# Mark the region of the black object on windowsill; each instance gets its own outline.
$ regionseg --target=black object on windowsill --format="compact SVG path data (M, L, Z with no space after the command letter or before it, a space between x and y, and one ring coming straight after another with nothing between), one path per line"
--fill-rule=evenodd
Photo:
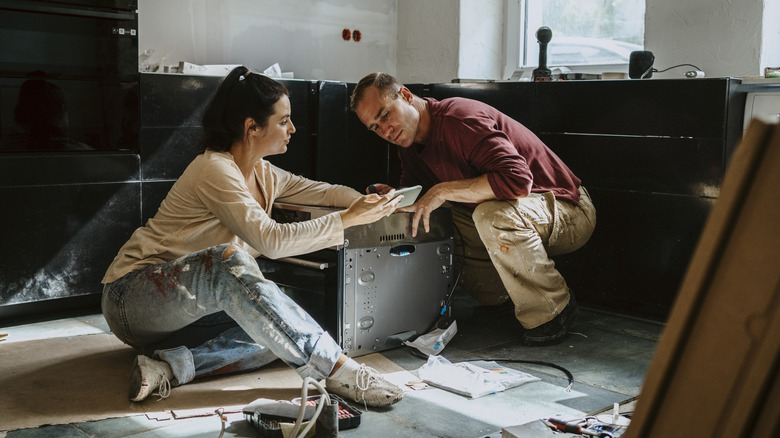
M539 45L539 64L537 68L533 70L533 82L550 82L552 78L551 70L547 66L547 46L552 38L552 32L550 28L545 26L542 26L537 30L536 35Z

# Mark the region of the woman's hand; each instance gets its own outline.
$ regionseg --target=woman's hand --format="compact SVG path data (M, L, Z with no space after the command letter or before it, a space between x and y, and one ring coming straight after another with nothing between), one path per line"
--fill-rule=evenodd
M375 222L383 217L388 216L394 212L402 197L391 200L395 190L391 189L382 195L374 193L362 196L352 203L348 209L340 212L343 225L345 229L353 226L366 224Z

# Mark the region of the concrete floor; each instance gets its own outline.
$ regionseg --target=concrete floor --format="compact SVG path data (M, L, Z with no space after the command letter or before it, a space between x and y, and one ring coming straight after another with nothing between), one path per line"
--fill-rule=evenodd
M401 402L387 409L374 409L362 413L359 428L341 431L342 437L501 437L502 428L534 423L552 416L576 418L608 408L638 396L642 382L663 328L663 324L582 308L565 341L556 346L529 348L520 344L521 328L513 318L480 317L475 315L470 300L456 295L455 312L459 332L441 354L451 362L481 359L507 359L551 362L569 370L575 376L571 392L565 390L568 382L563 372L547 366L506 362L500 364L537 376L540 380L496 394L470 399L436 388L409 392ZM163 421L148 420L144 415L74 424L51 426L0 433L0 437L14 438L37 437L219 437L222 425L217 416ZM48 336L72 336L109 332L104 320L100 314L86 315L3 328L16 339L36 339ZM261 435L239 413L228 415L224 437L253 437ZM402 367L415 373L426 361L412 354L408 346L382 352L388 358Z

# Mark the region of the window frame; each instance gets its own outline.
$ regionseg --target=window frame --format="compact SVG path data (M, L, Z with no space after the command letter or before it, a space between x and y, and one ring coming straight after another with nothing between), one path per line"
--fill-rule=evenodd
M503 77L512 79L529 78L533 69L538 67L538 48L530 49L528 45L537 43L535 39L525 37L529 26L529 15L527 0L504 0L505 19L503 24L504 28L505 59ZM593 73L600 74L604 72L628 72L628 62L624 63L595 64L575 65L570 67L572 72L583 73ZM555 32L552 39L555 40Z

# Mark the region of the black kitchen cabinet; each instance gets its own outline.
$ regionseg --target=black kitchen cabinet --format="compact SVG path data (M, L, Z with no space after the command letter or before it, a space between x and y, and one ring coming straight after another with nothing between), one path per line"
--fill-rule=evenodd
M699 80L603 81L540 84L537 88L538 115L535 129L539 136L568 163L590 191L598 212L597 226L591 241L579 251L556 258L559 268L584 304L663 321L668 315L707 216L718 196L728 159L741 136L744 99L736 79L703 79Z
M578 251L553 259L582 304L662 321L668 315L707 216L717 198L728 161L741 136L746 88L738 79L714 78L691 80L632 80L566 81L542 83L462 83L429 85L429 95L439 99L452 96L463 96L485 101L529 127L581 178L597 209L597 225L591 240Z
M93 306L100 302L96 298L101 291L100 280L119 247L130 235L141 219L140 187L136 182L139 165L138 155L97 153L91 154L0 155L0 194L3 200L4 212L0 217L2 249L0 253L0 319L62 311L83 306Z
M662 321L668 315L705 221L717 198L728 161L741 136L746 91L765 91L728 77L687 80L634 80L533 83L456 83L408 85L416 94L441 99L456 95L485 101L525 124L549 145L583 181L592 196L598 213L596 232L586 246L571 254L555 257L555 261L583 305ZM195 155L201 136L201 115L222 78L171 74L141 74L139 84L139 126L136 144L120 151L28 154L0 153L0 188L6 208L0 222L4 252L0 257L0 321L98 304L103 273L119 248L133 231L155 213L164 196ZM396 148L367 130L349 109L349 96L355 84L333 81L283 80L291 92L292 118L297 130L285 154L268 158L276 165L307 177L345 185L363 191L369 183L382 182L397 185L400 173Z

